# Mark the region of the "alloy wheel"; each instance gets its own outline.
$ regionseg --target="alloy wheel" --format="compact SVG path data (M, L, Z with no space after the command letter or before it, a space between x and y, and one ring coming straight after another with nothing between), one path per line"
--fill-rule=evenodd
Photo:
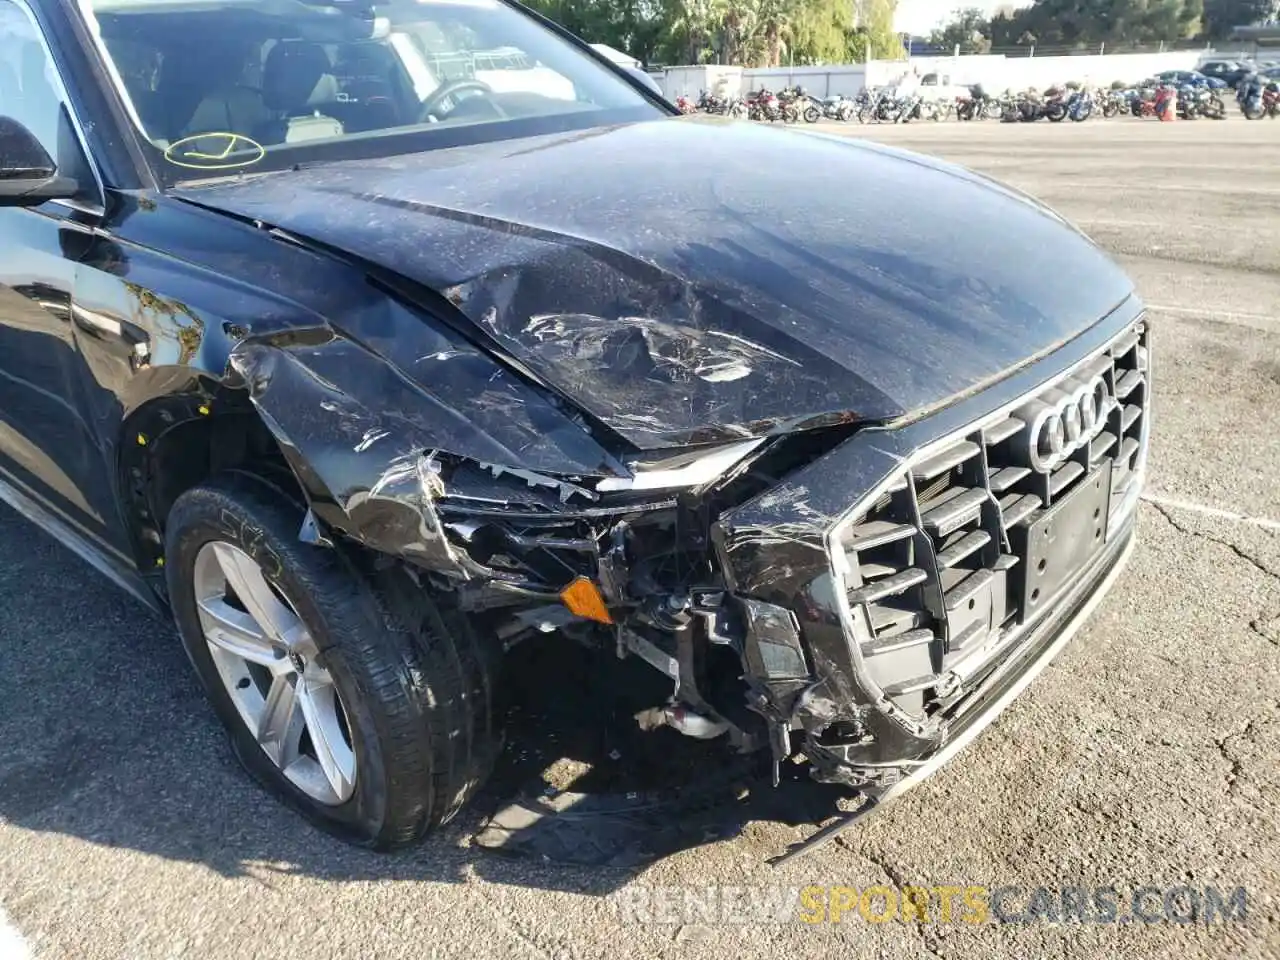
M347 714L329 671L324 667L316 644L290 601L268 581L257 561L227 541L212 541L199 548L192 575L200 622L216 671L245 726L274 765L303 793L325 805L339 805L351 797L356 783L356 761Z

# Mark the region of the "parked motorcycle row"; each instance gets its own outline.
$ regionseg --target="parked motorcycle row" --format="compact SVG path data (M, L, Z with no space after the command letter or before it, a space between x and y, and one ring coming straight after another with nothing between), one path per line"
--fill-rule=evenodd
M725 97L703 92L697 101L681 95L675 101L684 113L701 112L762 121L790 123L828 121L890 123L955 120L999 120L1006 122L1064 121L1082 122L1092 117L1111 118L1119 116L1163 118L1172 110L1179 119L1226 119L1227 105L1222 95L1233 92L1221 86L1154 78L1133 86L1098 90L1077 84L992 96L979 85L968 88L968 95L948 100L929 97L927 89L904 90L898 87L866 88L856 98L839 95L818 98L797 86L774 92L764 89L739 97ZM1280 80L1259 77L1240 83L1235 92L1238 108L1245 118L1280 117Z

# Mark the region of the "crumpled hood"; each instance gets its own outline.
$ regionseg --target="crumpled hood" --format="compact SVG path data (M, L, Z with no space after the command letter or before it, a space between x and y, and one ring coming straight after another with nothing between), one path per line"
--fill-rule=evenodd
M524 365L641 448L723 439L827 420L894 419L947 402L1054 348L1096 322L1129 296L1132 284L1102 252L1050 212L1014 192L948 164L883 147L742 123L688 117L325 166L228 184L184 189L177 195L324 243L442 294L476 329L478 337Z

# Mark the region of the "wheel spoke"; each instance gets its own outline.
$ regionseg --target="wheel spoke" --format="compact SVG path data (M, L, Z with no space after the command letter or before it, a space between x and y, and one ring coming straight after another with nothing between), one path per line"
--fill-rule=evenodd
M212 545L219 566L228 584L248 613L256 622L268 639L286 645L298 635L299 619L274 593L258 565L251 557L229 544L216 542Z
M337 716L338 704L334 689L326 674L324 680L304 679L299 682L298 698L316 757L327 781L338 799L344 800L351 795L354 786L355 768L354 754L343 738Z
M213 646L248 661L275 668L280 662L274 646L264 634L257 621L250 615L233 607L220 597L198 601L198 611L207 641Z
M299 741L302 730L302 716L298 711L299 699L293 675L281 675L274 678L268 691L259 720L256 736L263 748L275 763L283 769L297 759Z

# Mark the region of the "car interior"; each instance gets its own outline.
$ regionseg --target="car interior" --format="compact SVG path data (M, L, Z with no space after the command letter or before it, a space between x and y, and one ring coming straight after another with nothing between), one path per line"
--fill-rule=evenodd
M232 133L251 139L265 148L426 123L472 122L583 108L562 96L547 96L538 84L548 73L573 93L567 81L541 66L526 71L528 89L493 90L475 76L477 60L489 67L501 59L485 53L495 47L462 20L422 19L393 27L387 19L336 15L334 8L290 2L282 15L271 0L260 3L214 6L174 15L132 4L95 13L102 39L147 137L160 148L201 134ZM517 50L512 62L534 62Z

